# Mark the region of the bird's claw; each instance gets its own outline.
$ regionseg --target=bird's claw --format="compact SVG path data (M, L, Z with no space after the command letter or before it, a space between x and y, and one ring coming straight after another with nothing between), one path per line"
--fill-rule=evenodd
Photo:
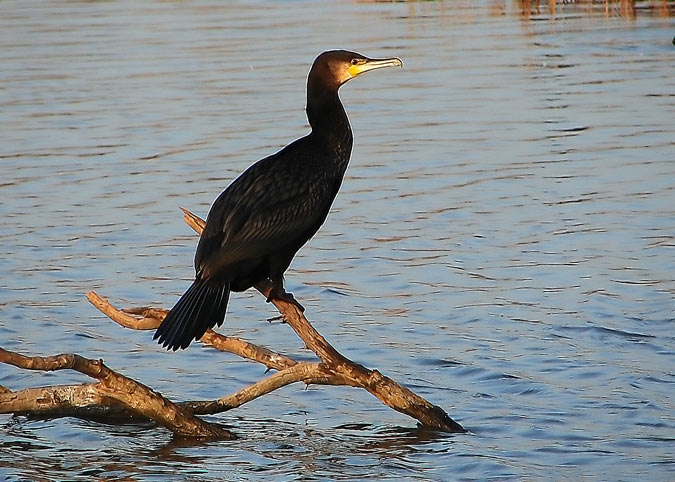
M285 320L282 315L278 315L278 316L268 318L267 320L270 324L276 321L280 321L282 323L286 323Z
M305 309L294 297L292 293L289 293L284 290L280 290L275 288L271 290L266 300L268 303L273 301L275 299L283 301L294 304L300 311L300 312L304 313Z

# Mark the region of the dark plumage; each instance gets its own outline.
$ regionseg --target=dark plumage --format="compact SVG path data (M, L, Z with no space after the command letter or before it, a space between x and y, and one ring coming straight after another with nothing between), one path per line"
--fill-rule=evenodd
M366 71L384 67L403 65L399 59L369 59L357 53L339 50L324 52L315 59L308 77L306 110L311 129L309 134L293 142L280 151L253 164L222 192L211 207L195 256L196 279L159 326L154 336L163 346L174 350L187 347L194 339L198 339L210 328L223 323L230 291L242 291L267 278L275 284L270 298L293 299L283 288L283 275L296 253L317 231L325 220L342 181L352 150L352 134L348 119L338 95L338 88L350 79Z

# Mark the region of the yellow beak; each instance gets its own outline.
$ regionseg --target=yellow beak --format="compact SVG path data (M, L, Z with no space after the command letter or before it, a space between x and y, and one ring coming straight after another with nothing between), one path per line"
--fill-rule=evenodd
M395 66L402 67L403 65L402 61L398 58L389 58L385 59L366 59L350 66L347 71L352 78L368 71L382 68Z

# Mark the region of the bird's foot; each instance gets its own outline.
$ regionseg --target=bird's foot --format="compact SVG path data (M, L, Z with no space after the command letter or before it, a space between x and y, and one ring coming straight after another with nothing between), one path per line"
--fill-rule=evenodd
M266 301L269 303L275 299L284 301L290 303L294 304L300 311L300 312L304 313L305 309L294 297L292 293L287 292L282 288L280 289L276 287L270 291Z
M283 324L283 323L287 323L286 322L282 315L278 315L278 316L267 318L267 321L271 324L276 321L278 321Z

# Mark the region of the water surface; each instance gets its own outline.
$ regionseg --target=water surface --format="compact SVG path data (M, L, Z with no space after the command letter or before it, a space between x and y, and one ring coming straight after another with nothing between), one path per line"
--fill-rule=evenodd
M636 10L567 5L523 11L517 2L332 3L306 2L5 2L0 19L0 346L29 354L73 352L97 359L177 400L218 398L264 376L263 367L197 346L169 355L152 342L150 333L120 329L88 304L82 294L93 288L121 306L148 305L171 306L190 283L196 238L182 220L178 205L204 216L216 195L247 166L307 132L304 104L304 81L313 57L328 48L349 48L371 56L401 56L406 68L369 73L340 91L355 132L354 153L342 190L324 227L299 253L287 275L287 286L303 303L313 324L347 356L380 370L444 408L471 433L451 436L415 428L415 421L385 407L361 389L291 386L214 419L230 425L241 438L234 442L185 445L152 426L114 426L73 419L39 420L0 416L0 474L11 480L162 480L335 479L498 480L667 480L675 470L672 446L675 439L675 280L675 96L672 4L640 1ZM265 321L275 313L256 292L234 295L222 330L302 359L313 359L287 326ZM0 384L12 389L86 381L75 373L31 373L0 366Z

